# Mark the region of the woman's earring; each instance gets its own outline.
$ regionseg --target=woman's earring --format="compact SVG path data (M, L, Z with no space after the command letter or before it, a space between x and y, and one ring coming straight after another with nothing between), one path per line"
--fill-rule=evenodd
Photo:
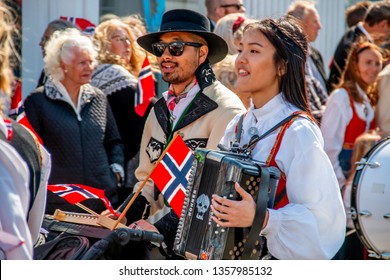
M280 68L278 72L278 76L280 76L280 77L284 75L286 71L284 67L282 68Z

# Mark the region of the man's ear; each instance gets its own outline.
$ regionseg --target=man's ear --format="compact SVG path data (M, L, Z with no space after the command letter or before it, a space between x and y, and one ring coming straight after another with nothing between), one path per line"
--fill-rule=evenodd
M386 19L381 20L383 21L378 22L378 26L382 28L383 29L387 27L388 23Z
M218 6L217 8L216 6L215 13L219 18L221 18L226 15L226 9L223 7Z
M207 59L208 53L208 46L204 45L199 48L199 64L201 64Z

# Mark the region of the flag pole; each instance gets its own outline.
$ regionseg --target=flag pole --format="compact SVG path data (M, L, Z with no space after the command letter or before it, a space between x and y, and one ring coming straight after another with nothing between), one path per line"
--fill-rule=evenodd
M150 177L154 170L157 166L159 162L160 162L167 152L169 148L176 138L176 137L180 137L178 132L177 132L173 139L172 139L168 145L160 156L150 173L148 175L146 179L144 179L142 183L132 198L128 203L123 211L115 223L113 229L115 229L119 223L123 218L126 214L129 209L135 200L142 190L146 183L150 178Z

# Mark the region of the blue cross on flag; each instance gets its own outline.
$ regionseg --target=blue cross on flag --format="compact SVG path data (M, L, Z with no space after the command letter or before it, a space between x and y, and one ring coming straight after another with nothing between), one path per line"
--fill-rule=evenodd
M166 149L160 161L158 161L150 177L178 216L180 217L185 196L185 191L188 185L188 179L192 163L194 156L191 150L186 145L181 137L177 135Z

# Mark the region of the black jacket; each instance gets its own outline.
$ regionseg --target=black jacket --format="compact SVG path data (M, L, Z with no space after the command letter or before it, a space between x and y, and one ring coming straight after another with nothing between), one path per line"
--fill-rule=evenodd
M45 147L51 155L52 163L52 169L49 180L49 184L62 184L67 183L82 184L105 190L106 197L110 199L111 203L115 203L117 199L116 185L116 177L110 168L110 164L117 163L124 166L123 145L111 109L105 96L100 90L89 85L84 85L81 93L84 101L80 114L80 120L70 104L61 99L61 94L52 82L48 81L44 87L39 87L27 97L24 104L26 115L32 126L41 138Z
M146 119L153 104L152 102L147 112L141 117L134 110L135 96L137 89L137 83L138 79L132 75L124 68L118 65L112 64L102 64L96 68L93 74L91 84L103 91L109 102L121 137L123 141L124 147L125 162L126 162L133 158L139 151L143 131Z
M334 89L334 85L337 85L341 76L342 71L343 71L346 64L346 60L350 49L353 43L357 41L361 36L366 37L360 28L356 25L348 30L343 36L339 42L339 43L334 54L333 59L330 66L330 72L328 81L327 85L329 93Z
M323 59L321 54L318 50L311 46L310 47L310 56L322 78L325 83L326 83L327 79Z

